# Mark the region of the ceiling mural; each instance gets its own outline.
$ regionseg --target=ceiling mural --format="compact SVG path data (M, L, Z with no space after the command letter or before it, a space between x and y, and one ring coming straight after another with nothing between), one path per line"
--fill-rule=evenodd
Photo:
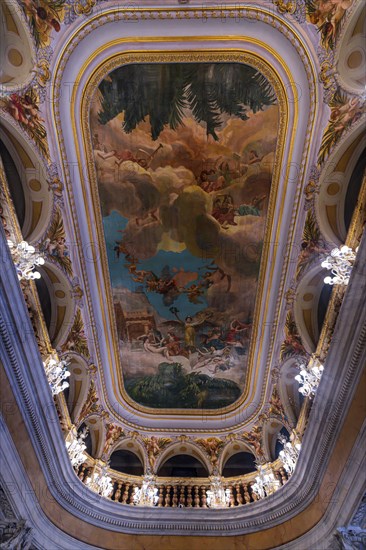
M191 0L131 7L91 0L6 0L0 12L0 26L6 29L3 52L7 68L0 92L0 222L9 241L3 248L6 269L0 270L0 283L5 290L1 307L6 393L20 409L4 416L12 441L5 475L14 478L12 464L28 464L26 479L19 467L19 489L25 483L52 485L55 501L49 524L68 528L64 546L89 544L112 548L126 546L126 537L150 533L174 537L181 549L187 544L179 535L213 535L220 549L223 539L251 547L294 546L299 539L312 548L318 532L304 523L304 505L295 484L302 477L303 494L315 497L307 502L310 520L322 528L324 482L332 476L335 495L342 483L343 464L358 464L357 435L363 424L353 413L359 409L364 314L360 297L364 248L366 181L363 158L366 105L361 73L364 24L362 0L276 0L219 7ZM32 513L28 514L40 548L44 525L33 524ZM327 445L314 445L327 421ZM351 422L353 431L344 445L343 435ZM358 473L351 469L346 473L351 481ZM337 464L330 457L336 448Z
M92 104L90 122L121 361L125 389L132 399L145 406L161 408L198 408L217 409L231 404L239 398L245 386L258 280L278 128L278 108L272 87L256 69L241 63L146 63L126 65L115 70L102 81Z

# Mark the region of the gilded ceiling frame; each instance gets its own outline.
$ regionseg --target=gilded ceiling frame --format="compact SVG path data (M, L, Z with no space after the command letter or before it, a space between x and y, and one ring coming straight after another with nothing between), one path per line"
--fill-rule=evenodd
M315 71L312 55L309 55L309 48L294 30L282 19L277 15L258 8L250 7L250 15L253 19L257 12L257 19L276 27L286 36L298 51L304 63L303 68L307 75L311 99L311 105L308 125L300 170L299 182L297 186L300 189L303 185L305 174L307 169L306 162L307 154L310 149L311 138L315 130L315 113L317 109L318 88L315 84ZM70 50L76 47L86 33L87 22L83 27L84 32L80 33L80 27L76 36L69 40L56 61L56 70L55 85L52 106L52 115L54 126L60 126L60 117L57 102L59 94L62 72L65 67L66 59L71 55ZM223 417L228 418L236 416L236 412L247 396L244 392L239 401L229 407L214 412L210 411L205 411L205 415L210 416ZM267 386L262 388L261 397L261 403L252 414L241 423L237 423L236 417L234 421L235 429L241 426L248 424L255 416L258 412L258 409L263 406L265 396L269 385L268 372L271 361L267 361L266 369L267 373L266 378ZM99 26L104 18L104 23L109 21L118 19L122 17L121 13L127 10L121 10L118 14L114 11L113 20L110 11L107 10L94 17L93 27ZM214 37L206 36L204 37L195 37L163 38L165 42L173 42L190 40L195 41L214 40L219 42L225 38L217 36ZM295 230L295 222L299 209L300 199L300 195L298 190L295 201L296 213L292 218L290 226L288 247L293 243ZM156 416L157 413L162 415L167 413L172 414L172 409L161 409L158 411L154 409L150 410L133 402L133 408L136 413L152 413ZM277 299L276 321L279 317L280 305L284 292L284 285L286 277L286 270L288 262L288 258L286 258L281 278L280 293L281 298ZM115 59L119 56L114 55L110 60L103 60L99 69L103 74L103 67L105 72L108 62L110 71L114 66L120 66L122 62ZM137 42L141 41L146 42L153 42L162 41L162 38L152 37L145 37L142 39L134 39L130 37L128 38L120 38L119 43L128 42ZM63 136L58 136L58 147L64 160L66 160ZM114 415L123 423L138 428L138 424L129 421L114 412ZM240 41L244 39L246 43L255 41L247 37L240 37L228 36L224 39ZM88 94L85 85L82 92L84 98L91 94L91 85L98 86L95 82L91 84L91 78L89 78ZM87 62L85 62L79 73L80 78L83 72L91 61L91 58L95 58L98 52L94 52ZM75 214L75 205L74 200L70 191L70 182L67 189L71 206ZM107 388L103 374L100 379L103 387L104 398L108 404L108 398L106 399ZM85 280L86 273L85 262L85 258L80 258L80 265ZM74 108L75 99L78 86L74 86L72 93L72 99L71 103ZM183 413L187 415L187 410L177 410L173 415L176 416ZM74 216L75 231L76 235L81 235ZM207 431L207 430L191 429L186 430L198 433ZM284 60L274 52L279 62L284 66ZM102 78L100 74L96 75L96 70L94 70L94 76L97 81ZM294 84L290 71L287 69L287 74L290 81ZM271 351L273 354L273 343L275 339L272 334L271 343ZM91 302L90 296L87 295L88 304L90 313ZM296 86L292 86L291 92L296 96ZM270 46L260 43L265 49L270 50ZM231 48L231 52L238 52L239 48ZM199 416L196 411L192 411L191 416ZM120 55L124 56L133 54L130 51ZM227 429L214 430L220 432L227 432ZM173 432L182 430L176 429L168 429ZM158 52L155 50L151 52L155 56ZM70 117L74 120L72 108ZM145 60L148 51L144 50ZM100 356L97 352L97 358L100 362ZM155 428L147 428L151 431L155 431ZM63 166L67 175L67 167ZM258 307L258 301L257 299L256 314ZM108 288L109 286L109 272L108 274ZM277 332L278 323L275 322ZM262 278L263 276L263 269L261 268ZM108 44L102 49L107 49ZM76 82L81 82L79 77ZM162 10L167 13L170 10ZM229 51L224 48L221 51ZM262 64L266 61L262 59ZM91 174L91 179L93 179L93 174ZM256 54L252 54L255 56L260 57ZM278 156L278 147L276 154ZM192 16L191 12L188 17ZM219 47L216 51L220 51ZM135 50L134 54L138 53ZM83 147L87 146L84 143ZM229 13L228 17L231 17Z
M211 50L202 50L193 54L189 51L180 51L128 52L116 55L103 61L93 73L84 87L82 93L81 118L80 123L82 128L84 153L87 160L87 178L81 173L83 187L84 199L91 188L94 211L94 216L97 221L98 244L100 248L104 279L107 287L108 320L104 320L103 330L107 333L109 327L113 327L113 351L115 364L119 365L118 372L118 385L124 400L136 409L156 415L168 413L174 415L197 415L197 411L177 409L155 409L142 406L135 402L128 396L123 387L117 341L116 326L114 318L110 279L102 226L102 221L96 174L93 157L89 119L90 104L93 96L102 79L114 69L128 63L167 62L230 62L236 62L247 63L253 66L263 74L271 83L278 99L279 111L278 141L270 194L269 211L264 238L265 247L262 255L254 317L252 341L258 336L258 318L262 300L264 271L268 258L270 238L272 231L273 212L276 201L281 166L284 159L284 143L288 128L289 108L284 87L278 75L265 60L257 56L243 51L225 49ZM251 344L248 372L245 389L237 402L230 406L216 411L205 410L205 414L214 416L232 411L244 403L248 396L248 383L252 374L254 356L254 348ZM82 165L82 157L78 146L76 121L72 116L72 124L79 165ZM96 51L79 72L80 76L86 67L97 54ZM292 131L291 135L289 159L293 150L294 135ZM71 101L71 111L75 104L76 87L74 88ZM293 128L297 128L298 113L296 105ZM103 296L99 285L99 299L102 304ZM92 225L89 214L87 218L89 230ZM271 262L271 281L273 273L274 262ZM254 384L257 383L258 373L256 369ZM283 205L282 201L280 215L282 219ZM110 363L111 376L113 371ZM285 179L288 183L287 173ZM111 46L107 43L106 48ZM268 306L267 302L265 314Z

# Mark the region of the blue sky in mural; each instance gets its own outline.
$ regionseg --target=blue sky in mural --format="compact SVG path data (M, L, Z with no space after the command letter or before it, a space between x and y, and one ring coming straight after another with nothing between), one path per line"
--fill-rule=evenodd
M140 287L141 289L141 283L133 281L127 267L124 255L122 254L117 258L114 248L123 235L122 231L127 227L128 219L122 216L117 211L112 211L111 214L103 218L104 230L112 288L122 286L131 291L135 291ZM162 270L168 271L172 274L178 270L183 269L195 272L200 276L207 271L206 268L210 261L193 256L186 248L184 251L177 253L160 250L150 259L139 261L139 268L148 271L152 271L158 276L162 275ZM174 303L168 306L164 304L162 295L154 292L146 292L146 296L159 315L167 319L175 319L174 315L170 312L169 307L173 306L178 309L181 317L192 316L207 307L207 302L204 296L199 297L201 303L197 304L190 303L186 294L180 294L174 301ZM191 283L195 283L194 279Z

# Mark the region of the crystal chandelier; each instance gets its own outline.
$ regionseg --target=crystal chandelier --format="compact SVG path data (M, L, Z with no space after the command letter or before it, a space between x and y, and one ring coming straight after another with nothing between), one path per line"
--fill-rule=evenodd
M267 464L263 466L258 464L257 469L259 474L256 478L256 482L252 485L252 489L255 494L261 499L275 492L280 486L280 482L275 476L271 465Z
M324 278L324 283L331 285L346 285L348 284L352 269L356 257L357 249L354 253L351 248L345 245L340 248L335 248L331 251L331 255L326 258L326 260L321 263L321 267L331 270L333 277L329 276Z
M92 490L97 493L106 498L110 496L113 490L113 482L111 478L107 473L107 465L103 465L103 466L100 472L96 472L96 464L92 471L85 480L85 484Z
M206 491L207 499L207 505L211 508L219 508L228 507L230 503L230 489L224 489L222 482L222 478L219 476L210 476L210 489Z
M314 395L319 385L324 368L322 364L320 364L319 360L315 359L312 367L308 367L304 368L300 371L300 374L295 376L295 380L300 383L299 392L306 397L310 397Z
M284 468L289 475L292 475L295 469L301 447L301 444L288 441L284 435L279 434L278 441L283 444L283 450L280 451L279 456L283 464Z
M58 361L51 357L48 361L43 363L48 381L51 389L52 395L57 395L69 386L69 383L64 380L69 377L70 373L67 369L68 363L65 361Z
M142 484L141 488L137 487L135 489L133 497L133 504L140 506L156 506L158 499L158 490L155 486L155 477L150 474L143 476Z
M10 249L19 280L25 279L30 280L39 279L41 276L38 271L33 271L34 268L39 265L43 265L45 262L44 258L38 254L33 246L29 245L26 241L22 241L16 245L12 241L8 240L7 243Z
M86 457L85 453L86 447L84 440L88 433L88 428L84 428L82 432L78 436L75 429L70 431L67 438L65 443L69 456L71 463L74 468L77 468L85 461Z

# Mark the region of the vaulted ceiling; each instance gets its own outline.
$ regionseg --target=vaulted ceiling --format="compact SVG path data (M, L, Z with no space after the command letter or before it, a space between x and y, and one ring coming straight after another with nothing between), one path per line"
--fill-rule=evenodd
M112 498L125 506L141 472L161 477L161 507L174 506L175 493L166 500L170 478L199 476L205 486L209 475L230 477L235 507L256 500L250 488L255 476L255 464L273 468L285 489L291 484L279 458L279 432L306 454L306 427L317 402L300 394L299 371L323 364L325 377L331 381L329 354L336 354L339 344L333 337L347 287L323 283L328 271L321 265L333 249L345 244L354 250L360 245L366 215L365 146L364 8L362 2L274 1L220 6L163 2L132 6L91 1L75 3L34 0L3 4L1 8L3 42L0 104L1 216L6 237L15 243L26 240L44 257L40 280L20 284L32 325L32 338L46 367L51 356L68 364L70 388L54 397L61 428L57 435L59 444L89 428L87 455L79 475L109 464L114 486ZM183 496L185 506L194 503L194 482Z

